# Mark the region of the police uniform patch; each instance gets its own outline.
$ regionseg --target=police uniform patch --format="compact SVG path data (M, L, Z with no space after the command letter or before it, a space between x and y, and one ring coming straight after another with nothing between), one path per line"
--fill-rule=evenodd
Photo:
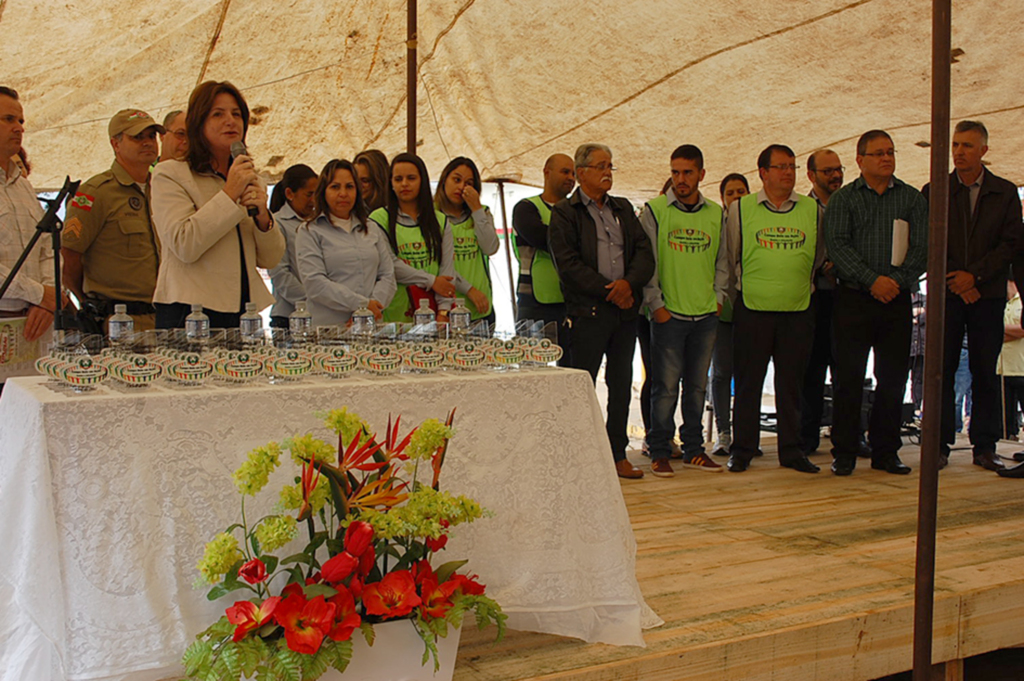
M131 196L128 201L130 207L134 210L141 210L142 206L142 200L136 196Z
M78 192L71 201L71 205L79 209L87 212L91 211L93 205L95 200L93 196L86 194L82 192Z
M72 237L77 240L81 238L81 236L83 225L77 217L73 217L65 222L64 229L65 234Z

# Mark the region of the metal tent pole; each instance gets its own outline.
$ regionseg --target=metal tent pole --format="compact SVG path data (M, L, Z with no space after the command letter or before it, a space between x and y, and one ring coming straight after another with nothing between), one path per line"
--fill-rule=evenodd
M407 7L407 153L416 154L417 142L416 122L417 116L417 77L418 73L417 52L417 0L408 0Z

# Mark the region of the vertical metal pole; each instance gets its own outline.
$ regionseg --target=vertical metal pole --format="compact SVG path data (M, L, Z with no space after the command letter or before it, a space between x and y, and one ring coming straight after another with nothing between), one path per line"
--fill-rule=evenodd
M417 52L417 0L408 0L407 7L407 152L416 154L417 142L416 124L417 112L417 77L418 73Z
M513 273L512 258L511 252L513 247L512 240L513 237L508 228L508 224L503 179L496 180L498 186L505 239L507 268L509 276L511 302L514 316L514 320L518 320L518 314L516 294L516 281Z
M938 476L941 410L946 263L947 251L950 94L951 34L951 0L933 0L932 108L928 267L926 312L927 318L925 345L924 408L921 453L915 585L915 609L913 651L913 681L929 681L931 677L935 568Z

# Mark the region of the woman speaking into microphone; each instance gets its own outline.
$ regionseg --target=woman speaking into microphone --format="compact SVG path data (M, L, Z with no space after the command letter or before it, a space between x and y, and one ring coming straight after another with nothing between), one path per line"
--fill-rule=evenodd
M259 310L275 302L256 269L276 266L285 251L285 238L268 211L266 189L257 176L252 159L243 151L249 120L249 109L242 94L231 83L208 81L197 86L190 97L185 123L190 147L185 160L171 160L157 165L152 174L152 203L154 224L160 243L160 264L154 296L157 328L182 328L192 305L201 304L213 328L235 328L247 302L254 302Z

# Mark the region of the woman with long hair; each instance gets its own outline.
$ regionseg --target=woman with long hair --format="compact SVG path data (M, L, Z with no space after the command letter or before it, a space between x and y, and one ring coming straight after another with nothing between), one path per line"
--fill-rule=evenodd
M732 330L733 308L728 296L724 301L720 315L715 345L713 350L709 388L709 396L713 410L716 429L716 440L711 452L716 455L728 456L731 443L731 404L733 369L733 334ZM749 194L749 185L745 176L738 173L732 173L724 177L720 184L720 192L723 208L723 220L728 212L729 206L743 196Z
M240 91L228 82L207 81L197 86L190 96L186 118L189 149L185 160L168 160L155 166L151 179L153 221L161 246L161 259L154 296L157 328L182 328L191 305L202 304L213 328L236 328L246 303L253 302L262 310L275 302L256 269L276 267L285 251L285 238L268 211L266 189L257 176L252 159L244 153L232 159L232 145L245 140L249 122L249 109Z
M357 154L354 160L363 199L370 212L386 206L390 182L390 172L388 160L384 153L376 149L370 149Z
M474 320L485 319L493 325L495 317L492 307L492 292L488 256L494 255L499 250L499 242L491 213L480 201L481 177L476 165L470 158L458 157L448 163L441 174L434 198L436 207L448 217L453 239L456 291L467 296L467 306Z
M395 275L398 288L393 300L384 312L384 322L411 322L420 300L426 298L435 311L439 322L445 322L455 296L452 234L444 214L435 210L430 193L429 175L423 161L415 154L401 153L392 160L387 206L376 210L369 217L386 235L393 254Z
M306 299L306 292L301 281L297 262L296 231L302 223L314 217L314 195L317 188L318 176L308 165L298 164L288 168L275 186L270 199L270 210L286 238L286 253L278 265L270 270L273 291L276 301L271 310L270 326L278 328L288 328L290 314L294 311L296 302Z
M299 229L297 236L298 266L308 298L309 309L315 325L344 325L349 323L353 312L362 307L369 309L378 321L383 320L383 311L394 297L396 286L392 256L385 234L380 229L367 227L367 214L354 165L349 161L336 159L327 163L321 173L315 190L313 218Z

